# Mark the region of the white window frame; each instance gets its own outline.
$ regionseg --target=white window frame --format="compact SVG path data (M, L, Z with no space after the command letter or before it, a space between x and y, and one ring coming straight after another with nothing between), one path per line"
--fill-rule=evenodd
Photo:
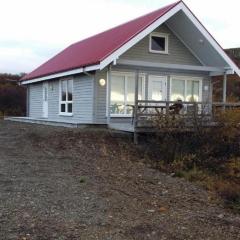
M169 42L169 37L167 33L162 33L154 32L150 34L149 37L149 52L153 53L164 54L168 54ZM164 51L160 51L154 50L152 48L152 37L160 37L165 39L165 49Z
M185 82L184 94L184 98L186 98L187 90L187 81L199 81L199 102L203 101L202 100L202 95L203 91L202 86L203 82L203 78L199 77L185 76L181 76L173 75L175 76L170 76L170 87L169 100L171 100L172 92L172 83L173 79L180 80L184 80ZM184 101L186 101L185 99Z
M73 116L73 104L74 88L74 79L72 78L63 78L59 80L59 115L62 116ZM72 93L72 100L70 101L68 101L68 99L65 100L67 101L62 101L62 81L70 81L68 80L72 80L72 88L73 86ZM69 113L68 110L68 104L71 103L72 103L72 113ZM65 108L66 112L61 112L61 104L65 104ZM66 97L67 98L67 94ZM68 84L67 85L68 87Z
M127 81L129 80L126 81L125 77L133 77L135 78L135 73L129 72L124 72L114 71L116 72L111 72L111 80L113 76L113 75L118 76L124 76L125 81L124 82L124 106L128 105L127 104L127 93L126 95L127 89ZM138 75L143 78L142 85L142 94L143 94L142 98L145 99L145 90L146 74L142 73ZM132 117L132 114L126 114L128 113L120 114L114 114L110 113L110 116L113 117ZM109 93L110 95L110 101L109 108L111 105L111 88ZM111 85L112 87L112 83L111 81ZM125 107L125 111L126 113L126 109ZM133 80L135 81L135 79ZM110 109L109 110L110 112Z

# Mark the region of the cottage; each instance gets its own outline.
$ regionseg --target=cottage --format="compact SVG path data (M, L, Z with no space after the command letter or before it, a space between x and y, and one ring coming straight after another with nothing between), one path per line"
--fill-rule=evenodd
M235 73L240 76L240 71L238 67L229 57L191 11L184 2L179 1L116 27L71 45L29 74L23 77L21 83L27 87L27 117L21 120L41 123L79 125L104 124L114 128L134 131L134 123L131 127L136 111L139 105L151 106L154 102L166 107L172 101L181 100L185 102L212 102L212 86L211 82L212 76L224 75L224 84L226 84L228 74ZM223 95L224 102L226 93L226 89Z

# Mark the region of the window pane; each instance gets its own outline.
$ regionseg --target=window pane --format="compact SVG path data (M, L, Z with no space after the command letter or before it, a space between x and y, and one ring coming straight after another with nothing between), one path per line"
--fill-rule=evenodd
M125 82L124 76L118 76L114 75L112 76L111 85L111 111L109 111L113 114L124 114L124 102L125 86L124 82Z
M72 113L72 103L68 103L68 113Z
M172 80L171 93L171 101L181 100L184 101L185 99L185 80L174 79Z
M135 77L127 77L127 104L134 104L135 94Z
M73 80L69 80L67 81L68 89L68 101L72 101L73 97L73 93L72 95L73 91Z
M61 112L64 112L62 113L66 112L66 105L65 104L61 104Z
M61 97L62 101L66 101L66 97L67 87L67 81L61 81Z
M134 104L135 96L135 77L129 76L127 78L127 104L133 105ZM126 113L128 114L132 114L132 107L128 107L130 106L126 107Z
M138 86L138 98L139 100L143 100L143 91L144 77L139 77Z
M165 38L163 37L156 36L152 36L151 39L151 49L157 51L165 51Z
M189 101L199 101L199 81L187 81L187 93L186 100Z

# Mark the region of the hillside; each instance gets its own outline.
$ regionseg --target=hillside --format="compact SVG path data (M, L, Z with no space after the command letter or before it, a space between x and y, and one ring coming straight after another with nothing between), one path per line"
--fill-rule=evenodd
M204 189L194 184L179 178L174 178L151 167L148 157L142 150L144 145L136 147L128 135L101 129L70 129L55 127L24 124L0 121L0 239L40 240L59 239L83 240L100 239L122 240L143 239L159 240L168 239L189 240L212 239L224 240L239 239L240 233L240 217L229 212Z

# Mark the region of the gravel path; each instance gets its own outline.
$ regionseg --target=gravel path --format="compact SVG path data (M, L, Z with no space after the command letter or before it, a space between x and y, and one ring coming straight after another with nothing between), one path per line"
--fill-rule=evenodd
M205 240L210 239L222 240L231 239L240 239L240 215L234 215L212 202L207 192L193 184L177 178L173 178L148 167L143 161L144 157L139 154L128 135L110 132L106 130L84 130L6 122L0 121L0 240L53 240L78 239L129 240L134 239L138 240L147 239L155 240L172 239L181 240L192 239L196 240L201 239Z

